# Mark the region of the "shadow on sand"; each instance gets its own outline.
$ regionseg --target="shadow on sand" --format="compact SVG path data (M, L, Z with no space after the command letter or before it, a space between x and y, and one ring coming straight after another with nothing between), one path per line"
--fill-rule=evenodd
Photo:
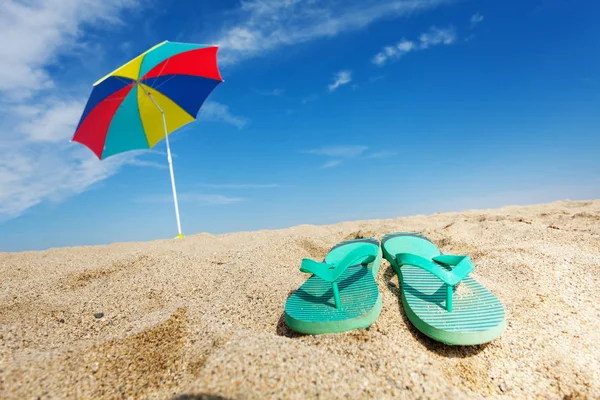
M230 400L229 398L218 395L203 393L199 393L197 394L184 394L178 395L172 398L171 400Z
M296 338L301 337L306 335L291 330L285 322L285 312L282 312L277 324L276 329L276 335L289 338ZM291 290L288 294L286 301L293 293L297 290Z
M290 338L298 338L306 335L294 331L288 327L288 326L285 322L285 318L284 313L282 313L277 324L276 330L276 334L279 336Z
M390 281L396 274L392 267L388 266L384 272L384 280L389 291L397 297L398 307L403 320L412 336L430 351L442 356L450 358L467 358L478 354L484 350L489 344L466 346L458 346L448 345L431 339L415 328L406 315L402 302L401 293L401 288L389 284Z

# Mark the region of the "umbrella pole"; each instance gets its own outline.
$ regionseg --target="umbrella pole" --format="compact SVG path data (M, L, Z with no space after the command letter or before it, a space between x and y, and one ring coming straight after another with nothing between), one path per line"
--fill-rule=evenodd
M167 131L166 123L166 119L163 111L161 109L161 113L165 135L167 151L167 155L169 164L171 180L173 194L176 217L177 220L178 234L177 238L181 238L183 237L180 220L178 204L176 189L172 159Z
M181 238L183 237L180 220L178 204L176 189L172 159L170 148L165 115L162 109L156 102L149 92L145 92L148 96L161 113L162 118L165 137L167 150L167 156L169 165L173 196L178 230L178 236L175 238Z

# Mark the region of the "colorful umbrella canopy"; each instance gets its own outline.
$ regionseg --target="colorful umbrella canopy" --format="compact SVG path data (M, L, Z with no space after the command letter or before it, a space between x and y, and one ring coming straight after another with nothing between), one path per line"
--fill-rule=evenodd
M216 55L219 47L166 41L155 46L122 66L95 83L72 140L88 147L101 160L113 155L135 149L150 149L166 137L161 112L164 112L167 135L196 119L199 109L210 94L222 81L218 68Z

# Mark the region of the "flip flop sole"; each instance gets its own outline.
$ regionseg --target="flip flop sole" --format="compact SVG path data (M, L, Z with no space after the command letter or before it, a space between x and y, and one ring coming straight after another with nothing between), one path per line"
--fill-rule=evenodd
M446 285L435 276L419 267L408 265L398 267L392 254L408 252L429 258L440 255L439 249L425 237L417 234L405 232L387 236L382 240L385 256L392 264L400 279L402 291L402 303L408 318L415 327L427 336L443 343L455 345L473 345L487 343L498 337L504 331L506 324L504 306L491 292L469 276L464 279L455 287L453 295L453 308L451 312L446 311Z
M301 333L310 334L336 333L356 329L365 328L373 324L380 315L382 304L381 298L375 278L382 258L382 253L377 241L373 240L374 244L378 249L378 255L374 261L366 266L360 265L349 267L338 279L338 283L342 307L338 309L335 305L331 284L313 275L297 290L286 300L284 316L286 324L293 330ZM365 240L357 240L344 242L332 248L325 260L332 263L341 258L354 248L353 244L363 244Z
M473 345L486 343L498 337L504 330L506 325L504 308L498 299L489 291L471 277L466 277L456 288L453 295L453 309L451 313L445 309L446 293L445 285L432 275L426 271L417 267L406 265L401 268L402 292L402 302L408 318L421 332L435 340L448 344L459 345Z

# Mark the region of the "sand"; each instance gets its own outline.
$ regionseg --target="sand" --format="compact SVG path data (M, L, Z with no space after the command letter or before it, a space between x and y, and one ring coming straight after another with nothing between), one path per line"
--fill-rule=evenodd
M229 398L521 398L568 399L600 397L600 200L558 202L550 204L344 223L327 226L300 226L287 229L217 235L201 234L178 240L55 249L44 252L0 253L0 397L8 399L87 398L138 398L161 399ZM401 305L397 278L385 260L377 278L384 310L371 328L332 335L300 336L286 328L282 315L286 297L308 277L298 270L302 257L321 259L332 245L344 239L373 236L380 239L385 233L408 230L427 234L445 253L468 254L477 266L472 276L488 288L505 304L508 324L503 336L484 346L449 347L426 338L409 324Z

